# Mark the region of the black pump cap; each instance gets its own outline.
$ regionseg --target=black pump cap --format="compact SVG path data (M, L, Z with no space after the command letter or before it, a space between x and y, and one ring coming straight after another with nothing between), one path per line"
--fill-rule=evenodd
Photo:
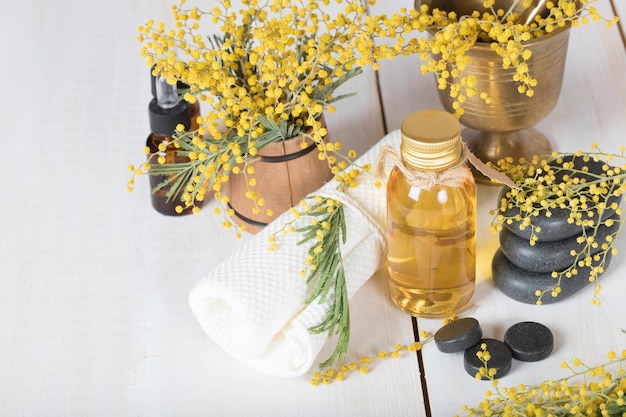
M191 126L191 118L187 102L181 100L175 107L168 109L161 108L157 103L157 99L153 99L149 105L149 118L151 131L156 135L168 137L172 136L178 124L184 124L185 130L189 130Z

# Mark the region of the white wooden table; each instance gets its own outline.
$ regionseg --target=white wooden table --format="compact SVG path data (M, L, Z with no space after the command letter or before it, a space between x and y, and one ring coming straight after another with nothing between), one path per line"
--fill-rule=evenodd
M476 405L489 385L470 378L462 368L462 356L441 354L433 343L424 347L421 367L415 355L377 363L366 377L356 374L344 382L313 388L309 376L285 380L258 374L225 354L201 331L186 302L189 291L211 268L245 242L220 226L221 218L206 210L201 215L178 218L161 217L150 206L147 181L139 181L135 193L126 193L127 165L142 160L141 148L148 134L147 105L150 98L148 71L140 57L135 28L150 18L169 21L170 0L137 0L41 2L26 0L8 5L1 14L0 119L3 135L3 172L0 229L0 416L51 416L448 416L461 413L462 404ZM500 384L508 386L565 376L559 364L577 356L591 364L602 362L610 348L620 353L626 346L626 306L625 255L618 256L603 279L602 307L591 306L591 287L560 303L538 307L514 302L492 287L489 264L498 239L487 230L497 188L479 187L478 281L474 302L480 307L474 312L486 336L501 338L505 329L520 320L539 320L555 333L555 349L550 358L538 363L516 363ZM618 28L594 24L572 30L563 89L557 108L537 126L558 150L588 150L592 141L611 152L626 144L626 49ZM341 103L327 121L333 137L362 152L398 126L406 114L422 108L441 108L433 80L418 73L419 59L412 57L384 63L378 75L368 71L345 87L359 95ZM348 361L414 341L413 320L394 307L387 296L383 273L373 277L352 299L352 338ZM390 1L375 7L375 12L390 12L411 2ZM439 320L417 320L418 329L434 331L442 324ZM626 17L625 0L612 0L616 12ZM601 0L599 7L605 16L612 13L610 0ZM626 253L626 238L622 236L617 245Z

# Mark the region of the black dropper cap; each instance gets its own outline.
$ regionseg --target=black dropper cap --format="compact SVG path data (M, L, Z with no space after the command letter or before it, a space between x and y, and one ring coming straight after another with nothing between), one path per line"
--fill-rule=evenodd
M152 75L152 93L154 98L149 105L149 118L151 131L156 135L168 137L173 134L178 124L184 125L186 131L191 128L191 120L188 105L186 101L178 99L177 86L168 84L166 80L159 75L156 76Z

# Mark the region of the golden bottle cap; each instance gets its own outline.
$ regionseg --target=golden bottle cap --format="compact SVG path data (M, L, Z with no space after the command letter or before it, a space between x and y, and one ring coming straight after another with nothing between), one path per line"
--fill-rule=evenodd
M437 171L446 169L456 164L459 160L462 152L461 134L461 126L459 121L451 114L442 110L433 109L417 111L407 116L403 121L400 128L402 141L400 150L402 158L409 167L419 170Z

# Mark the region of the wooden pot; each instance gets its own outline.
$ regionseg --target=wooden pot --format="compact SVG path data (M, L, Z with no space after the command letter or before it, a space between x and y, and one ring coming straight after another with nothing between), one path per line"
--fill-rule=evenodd
M319 160L317 143L301 135L289 139L269 144L259 151L254 161L247 163L255 168L254 174L247 177L256 179L256 186L247 186L246 179L243 173L235 174L231 172L228 183L229 207L235 211L231 219L237 226L245 225L245 231L255 234L281 214L298 204L302 198L318 189L333 177L327 160ZM265 199L265 203L256 214L254 201L245 195L248 190L256 192L260 198ZM323 127L327 126L322 116L320 120ZM268 208L272 210L272 216L267 215ZM304 149L301 145L303 141L307 144ZM329 140L327 134L325 141Z

